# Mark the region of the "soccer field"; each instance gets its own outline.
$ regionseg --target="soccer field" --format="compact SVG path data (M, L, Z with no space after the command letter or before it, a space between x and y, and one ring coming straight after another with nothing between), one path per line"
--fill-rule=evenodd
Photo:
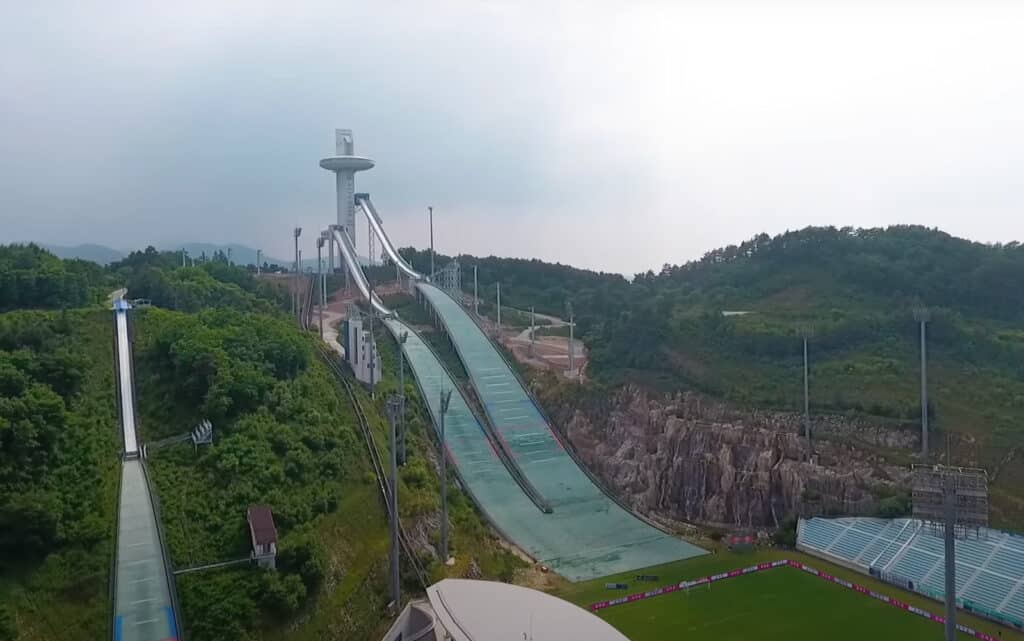
M828 639L832 641L862 641L866 639L899 639L905 641L937 641L944 635L942 626L795 569L783 567L712 584L607 609L601 615L634 641L661 641L667 639L682 639L728 641L788 641Z
M668 639L683 639L697 641L818 641L825 638L831 641L888 641L940 641L945 633L942 625L792 567L779 567L659 596L600 610L598 614L634 641L664 641ZM655 584L634 583L628 576L611 577L601 582L574 585L564 591L563 596L584 607L592 603L648 590L676 582L783 557L781 553L768 551L749 556L723 554L671 564L643 571L660 576ZM942 614L942 605L888 586L881 587L869 578L796 553L787 553L821 570L842 576L935 613ZM1008 641L1022 641L1024 635L961 614L960 622L980 629ZM603 582L630 582L628 592L606 590ZM972 638L962 632L957 638L966 640Z

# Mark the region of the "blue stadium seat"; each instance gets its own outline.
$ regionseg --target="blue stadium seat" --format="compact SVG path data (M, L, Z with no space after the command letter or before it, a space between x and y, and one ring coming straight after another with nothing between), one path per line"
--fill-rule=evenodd
M944 594L944 543L940 532L921 526L921 522L905 519L844 518L836 519L816 518L802 521L799 544L844 559L860 566L866 571L872 566L913 580L921 591ZM1012 618L1024 620L1024 537L993 530L983 530L980 537L957 541L957 591L959 597ZM902 550L900 557L894 564L893 559ZM1009 594L1014 597L1003 605Z

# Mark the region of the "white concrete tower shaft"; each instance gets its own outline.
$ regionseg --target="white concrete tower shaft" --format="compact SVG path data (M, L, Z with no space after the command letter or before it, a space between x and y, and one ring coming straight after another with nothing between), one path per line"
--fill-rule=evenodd
M355 192L354 171L336 171L337 215L337 224L343 227L348 233L355 244L355 209L354 196ZM335 129L337 157L350 157L354 155L354 143L351 130L343 129Z
M337 223L348 235L354 246L356 241L355 228L355 204L354 200L355 190L354 174L358 171L368 170L374 166L373 160L355 155L352 131L347 129L335 129L336 156L325 158L320 161L320 167L336 173L337 213Z

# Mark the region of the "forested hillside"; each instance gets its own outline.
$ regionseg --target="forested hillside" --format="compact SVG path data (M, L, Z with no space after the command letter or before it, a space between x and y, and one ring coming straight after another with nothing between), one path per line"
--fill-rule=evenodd
M104 268L92 262L80 260L63 260L34 244L22 245L0 245L0 312L16 309L56 309L78 307L98 302L110 291L104 287L108 282Z
M23 311L0 314L0 639L62 639L86 641L103 637L108 632L108 586L115 515L119 443L113 381L113 364L110 314L98 309L94 311L39 312Z
M494 304L496 297L496 284L501 282L502 305L525 310L534 305L537 312L559 316L564 315L566 302L571 300L574 306L602 316L612 311L629 292L629 283L622 275L581 269L558 263L548 263L537 259L461 256L453 257L438 253L434 261L436 269L441 269L453 260L458 260L461 268L463 290L471 294L473 290L473 266L477 266L477 285L480 298L486 304ZM418 270L425 273L430 270L430 250L419 251L412 248L402 248L398 252ZM381 267L375 272L381 278L393 278L393 272Z
M195 451L188 443L153 451L150 461L174 566L182 568L246 557L250 546L245 520L246 509L253 504L271 504L281 537L278 572L258 571L245 567L185 575L179 581L185 628L196 641L246 639L265 626L273 626L291 618L319 587L329 571L324 541L313 530L315 521L353 500L366 501L363 480L368 469L360 459L361 445L350 409L343 405L324 366L315 360L311 343L285 318L248 314L232 309L209 310L193 315L149 308L136 317L138 344L136 357L142 437L145 442L188 431L203 419L211 420L216 429L216 445ZM368 523L383 531L382 510L361 508ZM346 542L359 551L365 543L354 537Z
M545 266L573 286L552 287L519 300L514 283L528 275L520 261L502 261L502 302L559 313L567 299L573 302L581 335L590 350L589 384L615 386L625 382L642 383L660 390L697 390L750 408L795 409L802 407L802 332L810 333L811 412L854 413L887 418L920 419L918 326L913 315L915 307L927 306L931 314L928 326L930 399L933 441L943 453L947 434L952 438L954 463L985 465L993 477L993 515L997 522L1024 527L1024 334L1024 248L1019 244L987 245L956 238L936 230L906 226L883 229L809 228L774 236L760 235L744 243L709 252L702 259L637 275L630 284L619 283L617 277L591 273L584 279L565 267ZM463 289L471 292L473 258L463 256Z
M3 308L43 308L0 315L0 640L98 639L110 634L109 568L112 563L120 438L113 381L112 318L106 302L112 290L127 286L129 299L148 299L154 306L133 312L141 441L147 443L186 433L205 418L215 425L214 445L197 448L183 442L150 449L148 463L174 568L178 569L249 556L245 511L252 504L269 504L273 508L280 537L277 572L260 571L247 564L181 575L177 581L185 635L194 640L377 638L386 622L388 526L352 404L314 348L315 335L300 330L285 312L289 294L271 279L262 280L218 254L194 266L181 267L179 254L148 249L105 267L59 259L34 246L0 247L0 262L17 268L4 273ZM520 562L499 546L470 502L451 487L452 547L459 561L448 569L434 555L439 491L426 414L409 379L409 462L401 471L401 515L413 532L420 562L435 580L451 572L508 579ZM397 389L393 346L381 346L388 371L375 401L357 389L377 444L385 443L384 395ZM406 567L406 590L423 589Z

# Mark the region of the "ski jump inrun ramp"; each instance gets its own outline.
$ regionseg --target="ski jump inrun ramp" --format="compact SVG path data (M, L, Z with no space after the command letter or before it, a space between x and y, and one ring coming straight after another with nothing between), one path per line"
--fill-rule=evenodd
M441 390L454 390L445 420L447 452L466 488L493 525L505 538L570 580L577 581L643 568L707 553L701 549L657 529L618 504L596 484L565 449L550 424L507 362L468 311L442 290L431 284L401 257L384 231L381 221L368 197L360 195L356 202L390 259L412 280L421 296L432 308L454 344L493 431L514 460L513 468L503 462L449 372L419 335L394 315L374 294L371 303L393 335L409 334L403 349L437 429ZM348 268L365 300L372 294L347 233L335 227L333 235ZM544 512L512 474L518 470L541 496L551 513Z

